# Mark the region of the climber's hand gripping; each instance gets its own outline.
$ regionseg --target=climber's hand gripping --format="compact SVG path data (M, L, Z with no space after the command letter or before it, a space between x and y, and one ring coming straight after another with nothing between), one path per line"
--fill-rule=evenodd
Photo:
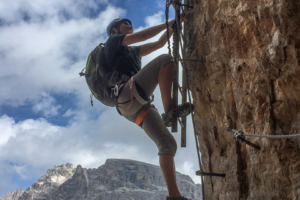
M186 14L182 13L180 15L180 24L182 30L182 24L185 20L185 15ZM173 30L173 28L172 27L175 22L175 19L171 20L169 23L169 27L167 27L171 30Z

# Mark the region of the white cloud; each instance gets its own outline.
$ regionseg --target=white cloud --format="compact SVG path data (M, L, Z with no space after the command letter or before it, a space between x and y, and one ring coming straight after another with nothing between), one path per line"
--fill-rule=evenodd
M166 2L165 1L157 0L156 1L156 5L157 3L158 8L163 9L165 10L166 6Z
M6 103L17 106L24 103L25 100L32 99L37 99L40 93L45 91L48 92L54 91L58 93L75 93L83 95L82 91L89 92L85 90L85 83L84 79L79 77L78 73L84 68L88 54L94 48L95 44L105 41L106 37L106 32L105 28L112 19L125 14L124 10L110 6L98 15L95 19L81 18L76 20L60 21L57 17L47 18L43 21L35 23L22 22L8 26L4 26L0 27L0 51L2 55L0 73L0 89L1 95L0 100L0 104Z
M62 116L64 117L68 117L72 116L76 114L72 109L68 109Z
M162 18L164 15L162 14L165 14L161 11L159 11L159 12L151 16L146 17L145 20L147 26L150 27L160 24L162 22Z
M65 1L55 0L48 1L40 0L30 1L16 0L12 1L0 0L0 18L5 22L11 23L14 22L19 22L26 17L33 22L38 22L42 21L46 18L59 17L61 21L65 20L64 15L69 16L71 18L78 18L82 17L88 13L86 12L90 9L92 10L97 8L97 4L105 4L109 2L106 0L92 0L88 1L80 0L63 0Z
M11 137L15 137L15 130L14 132L12 125L16 122L11 118L10 118L5 115L1 117L0 118L0 127L1 133L0 142L0 146L5 144Z
M41 97L33 107L33 111L37 113L40 112L46 117L49 117L54 116L58 114L58 111L61 107L61 105L54 105L56 101L55 100L55 99L48 94L46 93L42 93Z
M27 174L28 170L26 165L20 166L15 166L17 165L13 166L13 168L12 168L14 172L15 172L23 179L27 179L29 178Z

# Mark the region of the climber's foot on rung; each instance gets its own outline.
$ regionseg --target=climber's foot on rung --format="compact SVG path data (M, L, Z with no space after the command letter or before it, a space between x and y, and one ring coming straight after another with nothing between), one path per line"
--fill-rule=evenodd
M191 106L192 111L191 109L190 111L190 103L185 103L181 105L178 105L178 117L183 117L189 115L190 113L194 111L194 107L192 103ZM172 106L169 106L169 107L166 112L161 115L165 126L167 127L171 127L172 125Z

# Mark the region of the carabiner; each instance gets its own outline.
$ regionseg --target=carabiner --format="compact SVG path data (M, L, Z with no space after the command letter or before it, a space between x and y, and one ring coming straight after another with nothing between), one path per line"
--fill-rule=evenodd
M119 95L119 85L115 85L114 90L113 88L114 92L114 95L117 96Z

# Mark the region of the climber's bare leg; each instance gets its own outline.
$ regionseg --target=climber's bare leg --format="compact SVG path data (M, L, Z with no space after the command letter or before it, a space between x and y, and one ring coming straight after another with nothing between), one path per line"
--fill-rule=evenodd
M171 92L173 76L173 70L175 66L175 64L174 62L170 62L165 66L160 69L158 75L158 81L161 93L162 100L165 112L167 110L170 105L172 105Z
M174 158L172 155L164 154L159 156L159 161L162 173L164 177L167 187L169 195L169 196L174 197L176 197L181 196L181 195L177 186L176 180L176 176L175 167Z

